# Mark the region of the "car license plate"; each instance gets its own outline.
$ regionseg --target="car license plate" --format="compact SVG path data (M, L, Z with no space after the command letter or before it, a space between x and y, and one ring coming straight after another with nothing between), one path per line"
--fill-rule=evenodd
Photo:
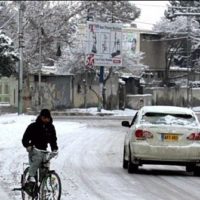
M174 134L164 134L164 138L163 136L164 141L173 141L171 142L175 141L178 141L178 137L179 139L178 135Z

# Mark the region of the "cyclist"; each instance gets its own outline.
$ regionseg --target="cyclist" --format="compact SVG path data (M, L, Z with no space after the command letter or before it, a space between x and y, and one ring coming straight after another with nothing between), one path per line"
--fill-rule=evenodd
M54 152L58 152L57 139L55 127L54 128L53 121L50 111L47 109L42 109L40 113L35 122L31 123L26 129L22 139L22 143L23 145L26 149L29 155L29 176L28 181L25 185L25 191L27 191L27 193L31 194L31 193L36 181L35 178L37 170L40 166L41 163L44 159L45 155L46 154L41 151L37 151L37 149L40 150L47 150L48 144L50 144L51 150Z

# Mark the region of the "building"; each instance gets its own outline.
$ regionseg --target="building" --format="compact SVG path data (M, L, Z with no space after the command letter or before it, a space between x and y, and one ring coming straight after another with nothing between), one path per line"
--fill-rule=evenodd
M106 99L106 109L113 109L124 108L128 105L127 98L130 105L134 105L130 102L136 102L135 105L142 97L149 105L151 97L148 94L152 95L152 104L165 104L178 105L182 102L180 105L186 105L188 94L190 98L195 97L195 105L199 105L200 99L197 93L197 89L189 94L187 89L180 89L177 94L179 94L180 98L174 98L177 91L177 87L170 90L168 87L167 92L169 95L164 96L167 93L162 93L166 88L160 87L159 89L149 88L153 86L158 86L165 77L168 72L170 77L175 77L179 76L182 77L187 75L187 71L184 69L171 68L167 70L166 65L166 53L169 41L163 40L162 35L149 31L141 30L134 27L125 27L122 29L123 41L123 51L127 54L144 52L144 56L142 60L136 59L134 63L128 63L129 71L128 76L127 77L125 71L118 73L112 73L111 77L102 89L99 83L99 78L96 73L86 69L82 72L75 74L57 74L55 66L43 67L41 75L41 85L39 82L38 72L31 72L24 81L23 98L24 111L31 109L32 110L37 110L42 107L46 107L53 110L77 107L98 107L102 102L102 91L103 89ZM18 95L17 80L5 79L1 78L0 95L0 103L9 103L9 104L16 107L18 106ZM78 34L76 43L80 48L84 48L85 26L81 26ZM109 72L109 68L105 68L105 73Z

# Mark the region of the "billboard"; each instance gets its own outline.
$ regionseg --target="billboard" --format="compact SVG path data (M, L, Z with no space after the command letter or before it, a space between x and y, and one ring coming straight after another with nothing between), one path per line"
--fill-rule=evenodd
M133 31L134 30L129 31L131 30L123 30L123 52L129 53L132 52L130 53L135 53L137 52L138 38L138 33Z
M87 23L86 32L86 53L85 51L86 57L86 66L91 66L89 65L98 66L122 66L122 28L121 24L113 23L103 23L89 22Z

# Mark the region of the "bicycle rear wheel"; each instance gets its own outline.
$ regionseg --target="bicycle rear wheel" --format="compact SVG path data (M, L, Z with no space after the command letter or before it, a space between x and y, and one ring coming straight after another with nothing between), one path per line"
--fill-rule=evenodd
M61 196L61 182L60 178L56 172L54 171L50 171L43 179L41 184L40 187L40 192L39 197L40 195L40 200L60 200Z

